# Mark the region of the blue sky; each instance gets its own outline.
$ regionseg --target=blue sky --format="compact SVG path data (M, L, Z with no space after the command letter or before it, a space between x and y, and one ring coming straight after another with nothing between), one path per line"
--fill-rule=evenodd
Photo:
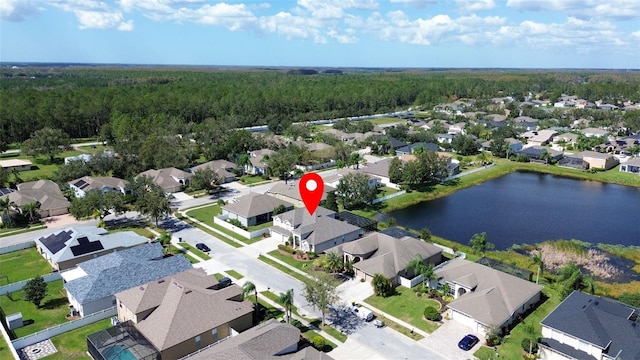
M0 0L0 62L55 62L272 66L383 67L615 68L640 69L640 0L441 0L230 0L224 1L190 0Z

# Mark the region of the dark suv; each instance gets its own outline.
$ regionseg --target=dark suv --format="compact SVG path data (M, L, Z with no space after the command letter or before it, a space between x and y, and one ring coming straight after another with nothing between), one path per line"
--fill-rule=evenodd
M225 288L231 285L232 283L231 279L227 277L222 277L219 281L217 288L220 289Z
M202 243L197 243L196 246L196 248L204 252L210 252L211 250L206 244Z

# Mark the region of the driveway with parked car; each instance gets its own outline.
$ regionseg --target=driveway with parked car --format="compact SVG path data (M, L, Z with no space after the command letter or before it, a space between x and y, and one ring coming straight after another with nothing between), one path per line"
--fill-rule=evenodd
M470 328L454 320L442 320L445 322L442 325L426 338L419 341L423 345L437 352L448 359L455 360L465 360L473 358L473 353L479 349L484 341L484 337ZM473 335L479 339L478 343L474 344L470 349L465 351L459 347L459 343L466 335Z

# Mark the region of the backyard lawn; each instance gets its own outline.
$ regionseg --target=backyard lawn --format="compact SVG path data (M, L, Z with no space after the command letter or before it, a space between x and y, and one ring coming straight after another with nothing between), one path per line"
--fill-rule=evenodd
M423 314L425 308L429 305L439 309L441 305L436 301L424 296L419 297L410 289L400 286L396 288L396 294L386 298L380 297L373 295L366 299L365 302L426 332L431 333L439 327L438 323L425 320Z
M33 278L38 275L44 275L51 272L51 266L37 251L35 247L0 255L0 281L0 285L3 285L20 281Z
M8 295L4 295L0 296L0 307L5 316L19 312L21 312L23 319L28 325L14 330L15 338L19 338L61 323L67 322L66 317L69 313L69 308L62 280L58 280L47 284L47 296L43 299L40 310L33 304L24 300L24 294L22 290Z
M90 357L86 354L87 348L86 336L111 327L111 323L110 319L106 319L51 338L51 340L55 346L58 352L45 358L48 360L65 360L90 359Z

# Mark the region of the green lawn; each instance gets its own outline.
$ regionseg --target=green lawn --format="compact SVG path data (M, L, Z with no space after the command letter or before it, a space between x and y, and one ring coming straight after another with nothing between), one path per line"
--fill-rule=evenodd
M377 197L379 198L395 193L401 191L399 190L394 188L386 187L379 187L378 190Z
M305 281L306 277L292 270L287 267L280 264L264 256L261 255L257 258L260 260L281 271L282 272L287 274L299 280L300 281Z
M270 181L271 180L266 180L261 177L263 176L255 175L244 175L240 177L240 182L246 185L250 185L258 183Z
M185 250L181 249L178 248L173 245L169 244L169 253L176 255L182 255L186 257L189 261L190 263L194 264L199 262L201 261L197 260L186 252Z
M210 226L215 225L213 220L214 216L221 215L221 210L220 205L214 204L212 205L191 210L185 213L189 216L197 220Z
M382 125L400 123L406 123L406 120L394 117L378 117L380 118L371 119L367 119L367 121L369 121L375 125Z
M195 254L197 256L203 259L203 260L207 260L211 259L211 257L205 253L191 245L185 242L180 242L179 245Z
M63 280L48 283L47 292L47 296L43 299L40 310L31 303L23 300L23 291L15 292L9 295L4 295L0 296L0 307L5 316L19 312L21 312L25 322L32 322L28 325L14 330L11 336L16 335L11 338L19 338L61 323L67 322L65 316L69 314L68 302L63 287Z
M235 241L229 239L221 235L216 232L197 223L188 218L183 217L179 214L176 214L176 217L190 225L195 227L211 235L215 238L220 240L236 248L244 246ZM218 228L217 224L215 228Z
M0 278L0 285L3 285L20 281L33 278L39 275L44 275L51 272L51 265L38 252L35 247L0 255L0 275L8 277L6 278Z
M231 270L225 270L225 274L226 273L230 276L237 280L241 280L245 276L241 274L234 270L230 269Z
M4 336L0 336L0 359L12 359L11 351L9 350L9 346L6 341L5 342Z
M157 236L156 235L148 229L143 227L135 226L129 226L125 227L122 227L110 229L108 229L110 233L127 231L131 231L134 232L139 235L149 239L153 239Z
M418 328L430 334L439 327L438 323L432 322L424 319L423 314L425 308L429 305L439 310L440 306L438 302L423 296L418 298L411 289L400 286L396 288L396 295L385 298L373 295L366 299L365 302L385 312Z
M111 327L110 319L106 319L51 338L51 340L59 352L44 358L48 360L68 360L91 359L86 353L87 349L86 337L89 335Z
M273 257L283 262L304 272L308 272L313 261L313 260L306 261L294 259L291 255L287 254L283 254L278 250L274 250L268 253L268 254Z
M44 229L46 228L46 225L38 224L34 224L24 228L1 228L0 231L0 237L5 237L9 236L16 235L33 231Z

